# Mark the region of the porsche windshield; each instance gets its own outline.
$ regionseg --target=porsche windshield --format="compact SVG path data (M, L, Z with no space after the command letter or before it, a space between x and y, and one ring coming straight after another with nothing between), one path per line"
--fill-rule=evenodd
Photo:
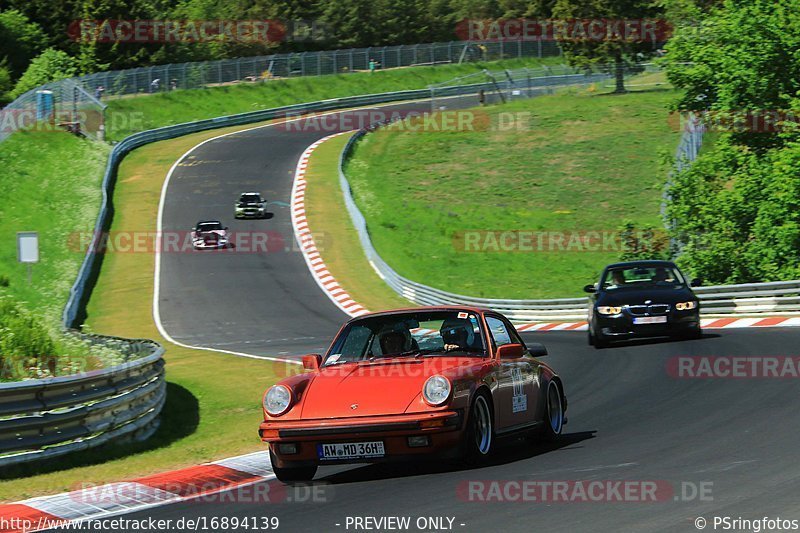
M605 274L602 281L602 288L608 290L613 290L633 288L651 288L656 287L671 288L683 286L685 282L681 274L677 269L667 266L655 266L653 267L629 267L611 268Z
M481 357L486 355L486 351L478 315L467 311L433 311L431 312L413 312L367 317L353 322L346 327L335 341L325 360L325 365L390 357L417 357L441 355L471 357Z

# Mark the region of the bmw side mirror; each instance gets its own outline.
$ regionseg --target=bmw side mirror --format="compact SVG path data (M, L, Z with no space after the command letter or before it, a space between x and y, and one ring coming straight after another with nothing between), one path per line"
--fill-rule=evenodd
M531 356L536 357L543 357L548 355L548 351L544 345L540 343L530 343L528 346L528 350Z
M585 286L584 286L583 290L587 293L593 293L597 292L596 289L596 288L593 284L589 284Z
M694 278L693 280L692 278L690 285L693 287L697 287L701 286L703 281L702 278Z

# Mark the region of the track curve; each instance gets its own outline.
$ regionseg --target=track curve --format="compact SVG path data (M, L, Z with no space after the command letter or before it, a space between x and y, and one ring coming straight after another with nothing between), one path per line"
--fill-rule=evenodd
M570 403L565 443L557 449L507 441L491 465L470 471L445 464L321 468L316 482L325 484L327 502L260 504L247 499L254 491L136 512L126 518L245 517L278 516L283 531L346 531L346 517L381 516L454 517L454 531L528 531L546 528L566 531L645 530L696 531L694 519L724 515L756 519L766 516L800 519L800 468L796 467L797 445L800 440L800 412L797 408L797 379L692 380L671 378L666 369L672 357L684 355L765 357L799 355L800 329L786 328L711 331L701 340L680 342L642 341L599 351L587 347L585 333L567 332L528 333L523 337L545 343L551 352L548 361L563 376ZM299 253L264 254L163 254L161 266L161 292L158 302L165 329L180 342L265 355L290 355L323 349L345 317L318 288ZM332 132L286 132L275 128L262 128L220 138L195 149L174 172L164 202L163 231L185 231L200 218L220 218L233 228L232 207L236 194L247 189L259 190L273 202L288 203L294 167L304 148ZM682 485L710 487L710 495L679 501L612 503L475 502L466 500L460 490L469 480L558 481L627 480L667 482L679 497ZM254 231L267 228L292 236L288 208L276 203L271 221L236 222L236 230Z
M276 125L264 126L222 136L200 144L184 155L171 171L162 193L161 222L159 230L162 234L185 234L200 219L217 219L228 225L231 231L246 234L268 232L267 237L278 246L259 253L161 253L157 270L156 314L169 337L183 344L260 355L297 355L325 349L346 315L321 292L295 245L289 210L290 196L295 168L303 151L314 142L331 134L353 129L348 125L364 121L365 110L328 113L319 127L302 122L299 127ZM269 200L270 220L233 220L233 206L240 192L259 191ZM424 101L388 105L371 108L382 112L424 110L429 103ZM475 104L475 97L446 98L449 108L462 108Z

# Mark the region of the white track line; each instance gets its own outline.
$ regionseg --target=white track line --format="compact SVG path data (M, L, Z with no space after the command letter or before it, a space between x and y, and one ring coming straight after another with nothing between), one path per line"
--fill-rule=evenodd
M330 112L300 116L295 118L276 121L219 135L202 141L185 152L171 167L167 174L162 187L158 208L154 276L154 285L152 309L153 318L157 328L162 337L171 343L184 348L209 351L234 355L242 357L300 364L297 360L265 356L201 346L190 345L176 341L166 330L162 324L159 303L160 291L161 247L163 216L167 189L176 168L194 151L207 143L226 137L260 129L268 128L288 123L309 120L310 116L318 117L365 109L388 107L427 100L427 99L418 100L400 101L354 108L334 110ZM464 94L443 99L464 98Z

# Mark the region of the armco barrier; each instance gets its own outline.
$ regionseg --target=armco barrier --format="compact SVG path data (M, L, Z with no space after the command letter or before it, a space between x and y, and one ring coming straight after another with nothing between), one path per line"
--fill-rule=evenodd
M588 301L587 297L541 300L503 299L478 298L451 293L415 282L400 275L381 258L371 241L365 218L356 205L344 169L345 163L359 139L379 125L361 130L352 136L342 151L339 162L339 179L347 210L356 229L364 252L377 274L399 295L419 305L471 305L492 308L505 314L514 322L563 321L582 320L586 318ZM701 314L710 317L719 316L773 314L800 314L800 280L791 281L698 287L694 290L701 302Z
M86 373L82 375L50 378L0 384L0 468L31 461L50 458L100 445L114 439L127 438L144 438L155 430L158 416L166 398L166 384L164 377L163 347L153 341L124 339L82 334L83 339L122 351L129 358L125 363L111 368Z

